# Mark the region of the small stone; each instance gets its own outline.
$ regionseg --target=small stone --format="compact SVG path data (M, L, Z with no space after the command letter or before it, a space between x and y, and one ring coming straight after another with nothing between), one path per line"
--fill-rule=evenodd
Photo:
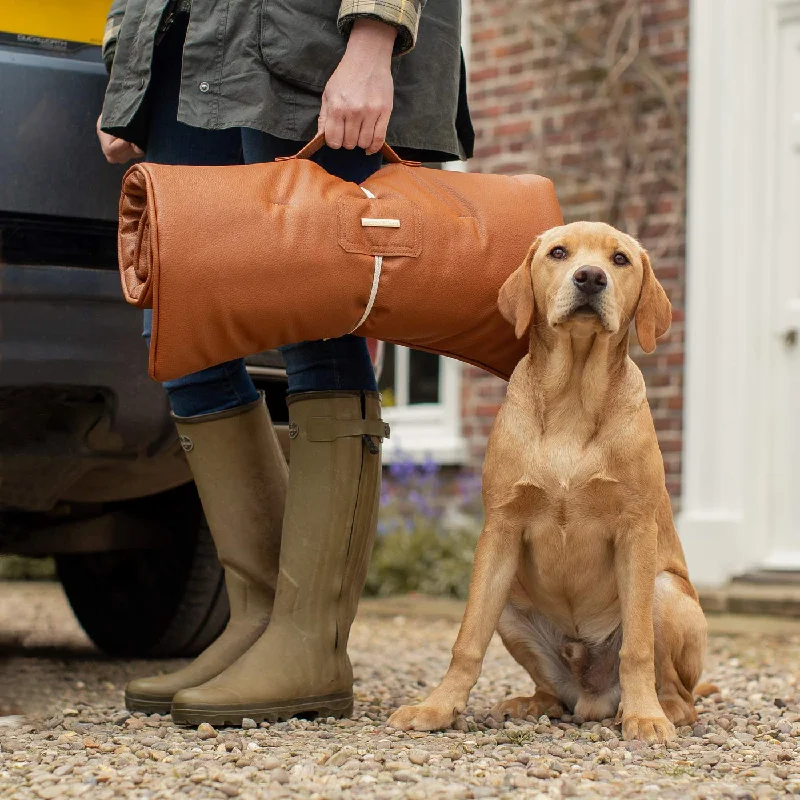
M264 770L273 770L278 769L282 767L282 762L277 758L273 756L267 756L259 760L259 767Z
M568 780L563 779L560 787L561 797L572 797L577 796L578 793L575 784Z
M417 749L410 751L408 756L411 763L420 766L427 764L430 758L430 754L426 751Z
M61 712L64 717L71 717L79 715L79 710L72 708L64 708Z
M444 758L448 758L452 761L457 761L462 757L462 753L460 751L452 749L453 750L449 750L442 754Z
M421 778L416 774L410 770L399 770L392 773L395 781L404 782L418 782Z
M539 767L534 767L528 770L527 774L532 777L537 778L541 780L548 780L550 777L550 768L542 766L537 766Z
M69 786L65 784L56 784L50 786L36 789L36 794L44 800L51 800L64 794L68 791Z
M197 729L197 735L199 739L204 740L215 738L217 734L216 730L208 723L203 722L199 725Z
M692 730L692 734L694 737L701 738L707 734L708 730L706 725L702 723L698 723L693 726Z
M328 760L327 765L339 767L343 765L356 754L356 750L352 747L346 746L331 756Z
M480 800L483 798L496 798L498 795L498 789L490 786L473 786L470 790L472 798L476 800ZM423 800L427 800L426 796ZM410 792L408 796L410 799Z
M780 698L775 698L774 701L774 705L779 708L785 708L787 704L786 704L784 700Z
M242 729L248 730L252 729L256 729L258 726L254 719L247 718L243 718L241 724Z
M133 717L129 717L124 723L125 727L131 730L139 730L143 728L144 724L142 720L138 718Z
M285 784L289 783L290 779L289 774L284 768L274 770L271 777L275 781L281 784Z
M612 755L611 749L607 747L601 747L597 752L595 759L596 762L600 764L605 763L609 763L611 759Z
M636 739L628 742L626 746L626 749L631 752L639 751L647 746L643 741Z
M453 727L456 731L465 732L469 732L469 725L466 719L462 716L458 716L454 722Z
M240 794L240 790L238 787L231 784L223 784L217 787L220 791L228 797L235 797Z

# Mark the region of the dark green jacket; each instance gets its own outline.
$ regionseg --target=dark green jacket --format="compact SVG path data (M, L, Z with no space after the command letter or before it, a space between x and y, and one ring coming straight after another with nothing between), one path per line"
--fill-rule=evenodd
M359 0L191 0L191 12L184 50L178 119L186 124L211 129L250 126L290 140L310 140L316 132L322 90L343 56L351 23L361 15L380 19L399 28L392 65L396 94L387 136L389 144L425 160L444 160L472 155L473 134L466 105L464 67L460 49L460 0ZM114 0L109 15L103 52L114 60L102 115L103 129L146 147L147 113L143 100L149 84L153 51L166 17L176 4L165 0Z

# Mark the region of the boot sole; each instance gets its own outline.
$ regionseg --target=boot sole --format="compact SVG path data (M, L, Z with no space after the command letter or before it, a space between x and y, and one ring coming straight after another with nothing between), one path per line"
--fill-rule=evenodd
M124 699L126 709L131 712L142 712L149 715L154 714L166 715L170 713L171 709L171 697L167 698L160 698L133 693L126 691Z
M195 726L205 722L217 727L232 726L240 727L243 719L247 718L259 722L278 722L301 716L307 716L311 718L340 718L352 716L354 703L352 693L340 693L331 695L282 701L261 706L238 705L229 707L212 706L204 707L200 706L192 707L173 705L171 710L173 722L178 725Z

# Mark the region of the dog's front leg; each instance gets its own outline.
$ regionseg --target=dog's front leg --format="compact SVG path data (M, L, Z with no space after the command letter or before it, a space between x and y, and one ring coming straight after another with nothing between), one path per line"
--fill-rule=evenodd
M519 562L522 530L518 530L505 518L490 521L487 515L487 522L479 539L475 554L468 601L458 636L453 648L451 662L444 679L422 704L411 706L402 706L390 717L388 725L403 730L438 730L451 726L458 715L465 709L469 694L480 674L485 653L508 599L512 582Z
M657 696L656 687L654 645L653 602L656 572L657 539L658 533L655 518L625 526L615 542L615 572L620 600L623 635L620 653L620 671L622 726L625 740L640 739L650 743L665 742L675 737L675 728L664 714Z

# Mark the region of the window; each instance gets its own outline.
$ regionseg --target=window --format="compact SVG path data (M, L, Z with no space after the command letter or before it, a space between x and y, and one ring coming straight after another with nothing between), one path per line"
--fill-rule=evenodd
M383 397L384 419L391 424L392 438L384 442L384 459L389 463L400 453L418 459L430 457L442 464L460 464L466 457L466 444L461 434L460 364L454 360L424 352L386 344L383 353L383 365L379 385Z

